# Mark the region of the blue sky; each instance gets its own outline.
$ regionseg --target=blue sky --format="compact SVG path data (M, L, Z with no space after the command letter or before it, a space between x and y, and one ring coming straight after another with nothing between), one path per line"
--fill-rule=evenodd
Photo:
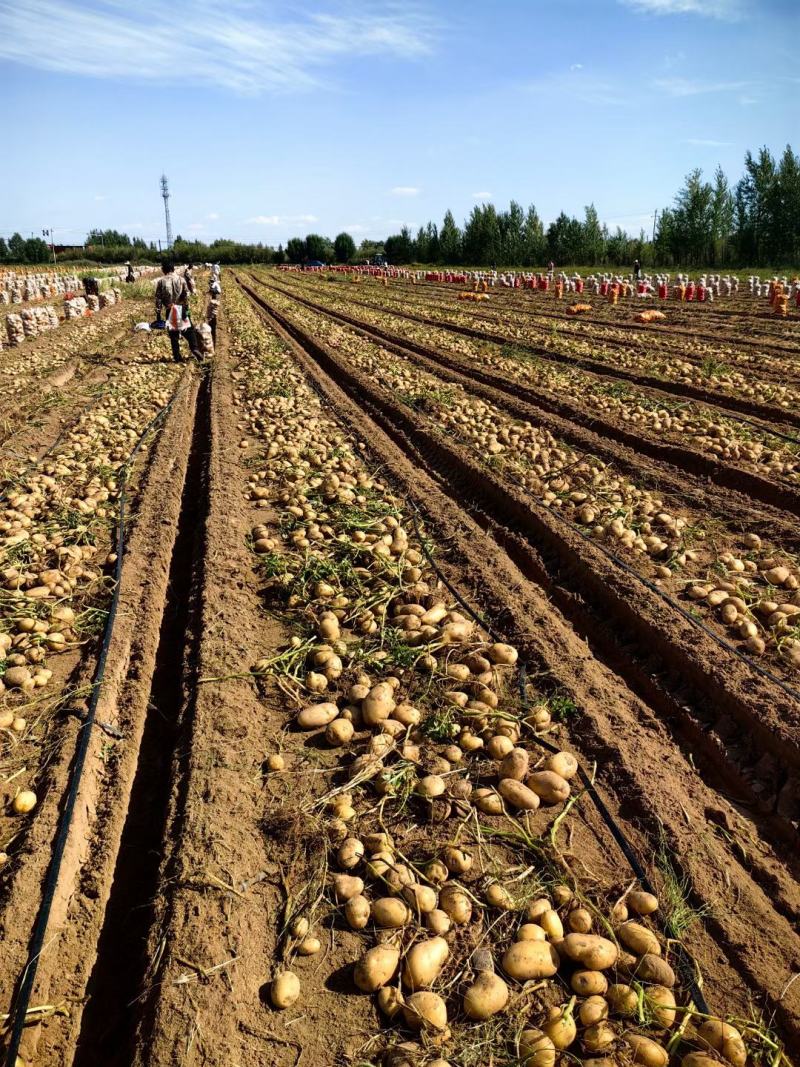
M562 209L579 214L591 199L608 225L650 229L653 209L668 205L687 171L697 165L710 175L719 162L736 181L745 150L766 144L778 155L787 141L800 148L800 4L792 0L414 0L308 0L293 4L252 0L133 0L0 0L0 97L2 104L0 235L55 227L59 242L81 241L90 227L113 227L150 239L164 236L158 180L163 169L170 176L173 229L186 237L230 236L275 244L299 233L350 231L357 240L440 219L448 206L461 221L477 201L534 203L547 222Z

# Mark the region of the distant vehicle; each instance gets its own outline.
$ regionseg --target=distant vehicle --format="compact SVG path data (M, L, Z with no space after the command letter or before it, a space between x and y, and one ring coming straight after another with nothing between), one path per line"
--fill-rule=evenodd
M370 262L371 266L383 267L388 266L388 262L386 254L376 254L371 257Z
M313 268L324 267L325 263L319 260L310 260L306 262L305 266Z

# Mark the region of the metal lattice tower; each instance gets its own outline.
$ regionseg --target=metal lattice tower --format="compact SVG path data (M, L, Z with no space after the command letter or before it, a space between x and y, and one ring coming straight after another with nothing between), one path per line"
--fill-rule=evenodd
M168 250L173 244L173 239L170 215L168 200L170 196L168 185L168 180L165 174L161 176L161 193L164 203L166 230L166 242Z

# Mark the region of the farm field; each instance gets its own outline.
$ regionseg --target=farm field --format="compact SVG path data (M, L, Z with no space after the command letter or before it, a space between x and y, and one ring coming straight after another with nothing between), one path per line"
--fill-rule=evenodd
M224 269L215 354L202 363L173 364L165 337L131 328L152 313L148 281L133 298L0 352L0 718L0 927L4 948L0 1008L23 1065L357 1067L614 1067L792 1067L800 1044L800 376L800 321L742 293L707 304L661 303L663 321L637 322L638 304L584 295L584 316L550 293L496 289L480 304L461 300L454 284L245 267Z

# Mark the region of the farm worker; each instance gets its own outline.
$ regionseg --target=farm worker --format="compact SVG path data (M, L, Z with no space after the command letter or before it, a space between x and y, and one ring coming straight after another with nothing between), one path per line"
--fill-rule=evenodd
M193 273L193 264L189 263L184 273L184 275L190 296L196 292L196 284Z
M132 283L135 281L135 277L132 266L130 262L126 263L127 269L127 273L125 279L126 283Z
M166 259L162 265L163 277L158 281L155 298L156 319L160 317L162 307L166 312L167 328L171 344L173 361L181 362L179 341L180 335L184 333L192 355L197 359L201 359L197 337L189 316L189 293L185 279L175 273L174 263Z

